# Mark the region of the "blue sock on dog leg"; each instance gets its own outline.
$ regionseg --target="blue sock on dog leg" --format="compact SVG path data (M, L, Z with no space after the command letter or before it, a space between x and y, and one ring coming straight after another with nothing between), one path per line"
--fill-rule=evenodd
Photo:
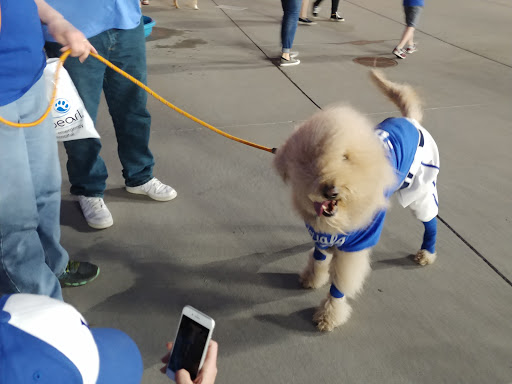
M421 245L421 249L424 249L431 253L435 253L435 249L437 232L437 220L435 216L433 219L427 222L423 222L425 229L422 246Z
M340 291L337 288L334 284L331 284L330 293L331 296L335 298L343 298L344 296L344 294Z
M317 248L315 248L315 250L313 254L313 258L318 261L322 261L327 259L326 255Z

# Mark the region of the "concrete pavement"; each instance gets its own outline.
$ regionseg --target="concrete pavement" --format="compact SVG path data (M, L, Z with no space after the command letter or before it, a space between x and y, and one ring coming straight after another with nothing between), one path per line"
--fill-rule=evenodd
M73 259L91 261L101 266L99 279L84 287L64 290L65 299L77 307L93 326L118 327L131 335L140 347L145 363L144 384L170 382L158 370L167 340L172 340L182 306L190 304L213 316L218 324L213 337L220 343L218 383L512 383L512 263L510 255L512 228L512 123L512 52L510 45L512 4L506 0L428 0L416 37L421 50L385 71L390 79L408 82L418 88L426 103L424 126L431 132L440 147L442 166L439 179L440 213L438 260L430 267L418 267L409 258L421 242L421 227L409 212L394 204L380 241L373 254L373 271L347 325L326 335L316 331L310 317L328 290L308 291L300 289L296 274L303 268L311 241L302 223L292 211L288 192L271 167L272 155L222 138L151 99L147 105L153 117L151 147L156 159L155 175L179 191L173 202L161 203L125 193L112 125L104 104L97 122L110 175L105 200L114 217L114 226L101 232L88 228L77 204L69 194L64 151L60 152L63 168L62 242ZM376 123L398 112L368 81L367 68L353 62L357 56L395 57L390 53L401 35L403 12L398 0L343 1L341 8L345 23L328 22L329 4L326 0L316 26L299 26L294 46L300 53L301 65L282 70L272 62L279 55L280 3L276 0L199 0L200 11L193 11L184 0L180 11L173 8L171 1L154 0L142 10L158 22L147 43L149 86L180 108L229 133L271 147L278 147L298 123L329 103L346 101L368 114ZM245 9L226 9L223 5Z

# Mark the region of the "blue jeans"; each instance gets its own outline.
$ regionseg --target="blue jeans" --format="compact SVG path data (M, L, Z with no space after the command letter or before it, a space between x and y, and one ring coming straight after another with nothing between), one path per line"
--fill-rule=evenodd
M302 0L281 0L284 14L283 16L281 30L282 52L285 53L289 53L292 47L297 27Z
M31 293L47 295L62 300L61 288L57 277L63 273L69 260L68 254L60 244L61 169L58 158L57 145L53 123L50 117L38 125L30 128L16 128L0 124L0 293ZM0 108L0 116L15 122L31 122L38 119L43 113L49 102L43 76L26 94L16 101Z
M146 108L147 94L144 90L103 64L95 58L89 57L82 65L77 58L68 58L65 63L65 67L74 83L86 109L95 123L102 89L105 96L116 133L119 158L123 167L123 175L126 185L132 187L141 185L152 179L154 159L149 147L151 117ZM100 157L101 141L93 138L63 142L68 156L67 168L72 194L94 197L103 197L108 175L104 160ZM145 36L142 19L139 26L130 30L110 29L88 39L100 55L145 84L147 80ZM48 57L59 57L61 45L55 43L46 43Z

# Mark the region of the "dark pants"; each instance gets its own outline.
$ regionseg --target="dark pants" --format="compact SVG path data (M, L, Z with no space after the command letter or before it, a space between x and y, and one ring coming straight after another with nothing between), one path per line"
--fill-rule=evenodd
M82 64L75 58L69 57L65 63L65 67L74 83L82 100L93 121L96 122L101 93L103 89L117 137L119 159L123 167L123 175L126 185L132 187L144 184L152 178L154 159L149 147L151 117L146 108L147 92L91 56ZM104 161L99 155L101 147L100 140L91 138L64 142L68 157L67 168L72 194L93 197L102 197L106 187L107 171ZM143 20L138 27L128 30L111 29L88 39L101 56L102 56L143 83L147 82L145 37ZM46 43L48 57L56 57L60 55L60 45L55 43Z
M338 10L339 4L339 0L332 0L331 13L331 14L335 14ZM323 0L317 0L314 2L314 6L319 6Z

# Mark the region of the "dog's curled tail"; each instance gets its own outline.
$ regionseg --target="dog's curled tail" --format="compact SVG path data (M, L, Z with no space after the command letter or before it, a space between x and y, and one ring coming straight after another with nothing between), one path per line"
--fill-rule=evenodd
M420 98L411 86L407 84L401 84L395 83L387 79L381 71L377 70L371 70L370 75L373 81L376 85L400 110L403 116L414 119L420 123L423 117L423 112Z

